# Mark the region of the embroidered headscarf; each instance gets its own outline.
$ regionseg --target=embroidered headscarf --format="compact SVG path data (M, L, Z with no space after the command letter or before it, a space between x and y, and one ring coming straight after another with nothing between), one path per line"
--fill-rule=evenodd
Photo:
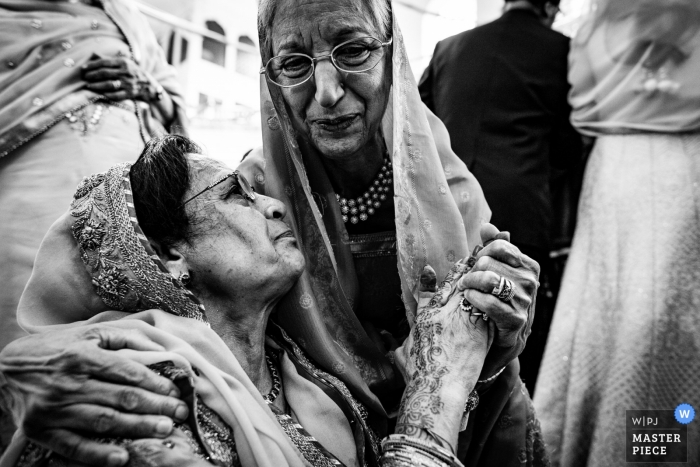
M107 173L93 175L84 179L78 187L71 205L71 215L74 219L71 230L80 250L80 256L92 278L97 294L110 309L135 312L151 309L160 309L176 316L204 320L204 308L190 291L169 273L143 233L135 213L129 173L131 164L125 163L112 167Z
M294 130L280 88L269 83L261 79L261 104L264 151L251 154L239 168L261 193L280 199L290 208L286 219L300 242L307 264L306 272L281 303L277 319L284 328L326 370L336 375L352 388L364 402L380 413L384 410L377 397L396 388L392 366L382 350L370 339L355 315L353 308L358 292L357 278L344 224L334 191L317 154L311 149L302 149ZM479 184L451 149L448 134L443 124L422 104L397 22L394 17L391 62L392 90L380 127L393 164L395 214L399 270L403 300L409 322L415 317L420 272L427 263L433 266L439 276L444 277L455 261L468 255L470 246L480 242L479 229L491 214ZM263 63L273 55L261 42ZM314 197L326 207L322 216Z
M146 337L166 348L165 352L139 352L127 349L117 351L124 356L147 365L169 361L187 372L204 403L213 410L232 428L238 456L243 466L307 466L307 462L282 429L260 394L229 348L205 320L203 306L181 283L170 275L141 230L134 208L129 171L130 163L115 165L106 173L89 176L79 185L69 211L53 225L42 243L30 281L20 301L18 319L23 328L31 333L40 333L88 324L101 323L114 327L140 330ZM288 358L281 353L281 370L290 407L311 435L325 442L326 448L341 459L354 459L355 448L351 429L343 412L324 392L317 390L315 384L299 376ZM1 466L13 465L28 441L21 435L16 437ZM207 446L213 456L217 453L216 442ZM333 437L322 435L333 432Z

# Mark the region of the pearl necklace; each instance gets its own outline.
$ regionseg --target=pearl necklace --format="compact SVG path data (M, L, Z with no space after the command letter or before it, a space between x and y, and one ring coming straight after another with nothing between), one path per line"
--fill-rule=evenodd
M350 222L355 225L360 221L366 221L371 214L372 216L386 199L393 186L392 181L393 170L391 161L385 157L383 166L367 191L361 197L345 199L336 193L336 198L340 206L344 223Z

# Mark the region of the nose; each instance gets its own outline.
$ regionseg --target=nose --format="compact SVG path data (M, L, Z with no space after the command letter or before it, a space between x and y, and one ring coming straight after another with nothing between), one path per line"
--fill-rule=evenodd
M259 211L268 219L276 219L281 220L285 218L287 214L287 209L285 205L277 199L258 194L256 194L256 199L255 204Z
M315 99L323 108L331 108L342 98L345 92L343 88L341 72L334 67L330 60L325 60L316 63L314 75L316 87Z

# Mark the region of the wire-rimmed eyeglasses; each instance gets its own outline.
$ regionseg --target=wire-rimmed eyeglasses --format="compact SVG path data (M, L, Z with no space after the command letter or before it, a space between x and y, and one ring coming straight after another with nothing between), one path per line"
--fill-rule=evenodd
M257 198L254 190L245 177L237 171L234 171L222 177L182 203L180 207L184 206L191 201L222 183L231 177L234 177L234 181L239 188L242 196L252 202Z
M269 82L284 88L289 88L303 84L313 76L316 62L330 58L335 68L342 72L349 73L363 73L371 70L380 62L385 52L384 48L392 43L393 39L385 42L370 36L348 40L334 47L330 53L316 57L300 53L294 53L279 55L272 58L260 69L260 74L265 74Z

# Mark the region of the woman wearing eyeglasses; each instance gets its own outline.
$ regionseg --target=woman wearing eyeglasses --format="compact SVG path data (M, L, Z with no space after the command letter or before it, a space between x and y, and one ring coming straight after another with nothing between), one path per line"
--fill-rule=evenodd
M415 321L420 272L429 263L442 278L456 261L467 256L480 241L479 230L491 215L479 184L450 149L449 135L441 122L421 103L398 26L387 0L345 0L336 2L281 0L268 0L260 2L258 21L263 66L261 70L263 149L252 153L239 168L259 192L282 200L289 208L288 219L308 263L301 279L280 303L279 323L328 371L340 378L375 411L386 413L399 432L429 429L432 417L425 417L416 424L407 417L395 417L405 383L393 365L393 350L404 341ZM535 423L528 396L521 390L517 358L528 334L539 266L506 242L508 234L501 234L482 253L469 280L474 289L467 293L465 310L487 316L497 332L476 389L481 401L459 441L459 457L467 465L508 465L539 460L533 445ZM502 277L513 284L514 296L498 294ZM428 404L431 390L417 387L424 392ZM503 449L484 449L498 444Z

